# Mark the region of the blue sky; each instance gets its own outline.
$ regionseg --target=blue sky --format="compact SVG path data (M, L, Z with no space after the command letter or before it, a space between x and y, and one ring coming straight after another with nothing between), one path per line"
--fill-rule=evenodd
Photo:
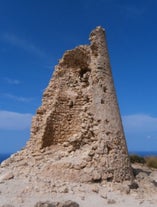
M100 25L106 30L112 70L120 108L129 151L157 151L157 97L156 99L157 77L157 29L156 25L157 21L157 0L113 0L46 0L0 0L0 101L0 153L9 152L14 152L21 149L29 138L31 121L32 116L41 104L41 99L43 91L47 85L53 72L54 67L62 56L65 50L71 49L81 44L89 44L88 37L91 30Z

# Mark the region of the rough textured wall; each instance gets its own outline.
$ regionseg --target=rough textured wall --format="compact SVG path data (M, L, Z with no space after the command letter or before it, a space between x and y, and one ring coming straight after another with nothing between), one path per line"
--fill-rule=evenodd
M101 27L98 27L90 33L90 45L80 46L66 52L56 67L52 78L46 90L43 95L42 105L38 110L32 121L31 138L28 143L27 147L33 151L37 151L48 146L62 144L66 146L72 146L74 151L89 146L90 150L88 168L93 170L96 179L120 182L124 180L130 180L132 176L126 143L121 120L114 87L106 42L105 33Z

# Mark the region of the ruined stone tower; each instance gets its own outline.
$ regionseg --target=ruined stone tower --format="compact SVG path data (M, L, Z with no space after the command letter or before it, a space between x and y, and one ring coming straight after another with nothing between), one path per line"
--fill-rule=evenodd
M34 152L47 147L59 145L65 146L65 148L71 147L74 153L79 150L84 153L84 157L80 156L80 162L85 161L84 166L80 170L80 175L88 174L91 180L103 180L120 182L124 180L130 180L132 176L126 143L121 120L114 87L110 65L104 30L100 27L98 27L90 33L90 45L82 45L72 50L66 51L59 63L55 68L55 71L49 84L43 95L42 105L38 110L32 121L31 138L27 145L27 148Z

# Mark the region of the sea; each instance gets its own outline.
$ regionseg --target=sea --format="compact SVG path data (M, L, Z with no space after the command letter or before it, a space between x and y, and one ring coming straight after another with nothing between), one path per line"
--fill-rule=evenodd
M156 156L157 158L157 151L130 151L129 154L132 155L130 154L135 154L143 157L154 156ZM2 154L1 152L0 157L0 164L2 162L11 156L13 153L4 153Z
M11 156L12 153L4 153L2 154L1 152L0 157L0 164L2 162Z

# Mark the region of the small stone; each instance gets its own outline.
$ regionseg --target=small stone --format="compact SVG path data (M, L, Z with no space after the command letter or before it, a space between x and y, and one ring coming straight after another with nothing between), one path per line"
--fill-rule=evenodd
M45 152L45 148L39 150L41 151L39 152L44 153Z
M58 203L60 204L56 207L79 207L79 204L73 201L69 200L67 201L66 201L63 203Z
M135 189L139 188L139 185L135 182L133 182L130 186L129 184L130 189Z
M124 185L119 185L117 189L120 190L121 193L129 194L130 193L130 189L129 185L128 185L122 184Z
M82 123L81 126L82 128L86 128L87 123L86 125L86 123Z
M99 191L99 190L98 186L93 185L95 186L92 187L92 191L96 193L100 192Z
M96 170L95 169L92 173L92 180L95 181L100 181L101 179L101 173L100 173Z
M14 178L14 176L12 172L8 172L0 176L0 183L5 182L3 181L9 180Z
M93 148L91 149L96 150L98 146L96 145L98 144L96 144L91 147Z
M79 170L81 169L81 166L78 164L77 164L73 166L74 169Z
M144 203L144 200L141 200L139 203L140 205Z
M85 196L81 196L81 200L85 200Z
M86 174L82 174L82 176L80 178L80 182L84 182L82 183L86 182L84 183L91 182L92 181L92 177L90 173L84 173Z
M68 193L69 191L67 187L65 186L61 186L58 190L59 193Z
M67 152L70 153L73 151L73 146L71 145L67 148Z
M87 154L90 156L94 156L95 152L96 151L92 150Z
M124 193L129 194L130 192L130 190L129 186L126 186L124 189Z
M86 167L87 163L88 162L82 161L80 165L81 169L85 167Z
M43 202L40 201L36 203L34 207L57 207L57 203L50 203L49 201Z
M103 199L107 199L107 193L106 192L101 190L99 193L100 193L100 195Z
M92 161L92 157L90 156L89 156L84 159L88 162Z
M74 104L72 100L70 100L68 104L70 108L72 108Z
M115 204L117 202L113 199L108 199L107 202L109 204Z
M68 147L69 146L69 142L64 142L63 145L64 147Z

